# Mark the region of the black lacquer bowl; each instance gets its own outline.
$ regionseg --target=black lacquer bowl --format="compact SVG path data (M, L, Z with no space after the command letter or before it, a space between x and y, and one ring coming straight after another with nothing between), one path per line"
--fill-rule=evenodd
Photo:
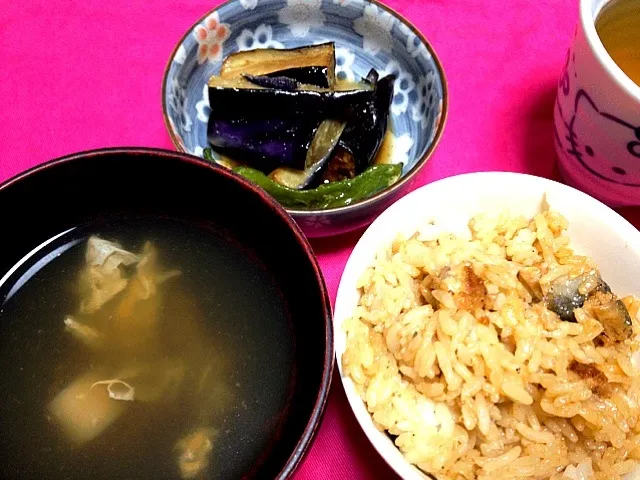
M298 226L278 203L256 186L227 170L185 154L153 149L121 148L85 152L57 159L32 169L0 185L0 204L3 210L1 225L0 276L5 281L16 264L45 241L66 230L93 220L121 216L156 216L173 218L196 225L219 225L265 267L278 286L272 294L284 300L291 322L290 332L294 349L288 401L277 433L242 478L288 478L298 466L309 447L323 415L332 373L334 351L330 304L323 278L311 248ZM2 334L10 334L12 329L3 324ZM264 319L257 317L250 321L255 325ZM4 422L0 417L1 436Z

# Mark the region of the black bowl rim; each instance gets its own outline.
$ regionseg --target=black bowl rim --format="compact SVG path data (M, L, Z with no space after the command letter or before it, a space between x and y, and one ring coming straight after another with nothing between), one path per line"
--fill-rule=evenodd
M431 56L441 81L443 94L442 103L442 110L439 123L433 138L425 153L420 157L412 168L396 182L372 196L345 206L323 209L307 210L288 208L284 207L287 212L296 217L313 217L319 215L337 216L351 211L364 209L381 201L388 195L400 190L414 178L432 156L440 141L448 118L449 102L448 84L443 66L434 48L417 27L405 17L392 8L382 3L378 0L363 0L365 4L370 3L389 13L410 29L424 44ZM239 0L227 0L209 11L192 24L178 41L171 52L164 71L162 83L162 112L165 125L171 140L177 150L186 153L184 146L177 136L172 126L167 113L166 94L168 75L173 60L179 48L197 25L204 21L209 15Z
M305 428L295 448L276 479L285 479L295 472L308 451L322 420L327 402L333 374L334 352L333 327L331 303L325 281L316 256L309 242L298 225L281 205L263 190L248 180L226 168L214 164L187 153L158 148L142 147L109 147L78 152L53 159L32 167L0 183L0 193L13 185L26 180L36 173L53 168L58 165L76 161L89 161L93 158L116 155L154 155L192 164L214 171L231 180L239 183L245 188L256 194L265 202L270 205L281 220L285 222L296 238L297 242L303 249L311 263L323 301L323 314L325 326L325 346L322 377L313 410Z

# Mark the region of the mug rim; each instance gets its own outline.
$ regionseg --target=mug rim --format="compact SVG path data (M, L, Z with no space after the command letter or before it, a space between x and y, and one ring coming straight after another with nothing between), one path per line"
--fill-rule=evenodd
M614 82L628 94L640 102L640 86L635 83L617 64L610 55L604 46L595 28L595 23L597 16L592 13L592 7L595 0L580 0L580 20L585 36L587 42L597 60ZM605 0L602 5L603 5L615 0Z

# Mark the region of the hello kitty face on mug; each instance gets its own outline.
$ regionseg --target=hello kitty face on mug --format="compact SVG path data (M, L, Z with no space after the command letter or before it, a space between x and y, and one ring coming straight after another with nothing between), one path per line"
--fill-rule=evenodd
M581 89L576 92L572 115L568 118L557 103L559 109L566 128L565 138L555 137L567 154L571 155L577 159L581 165L594 175L604 180L625 186L640 186L640 126L633 125L615 116L600 110L585 90ZM603 139L601 135L602 130L612 132L607 139ZM589 141L596 138L600 139L597 147Z

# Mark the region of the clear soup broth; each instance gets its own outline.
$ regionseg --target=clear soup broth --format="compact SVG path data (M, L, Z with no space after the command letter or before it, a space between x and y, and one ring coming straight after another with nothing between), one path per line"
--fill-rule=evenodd
M602 43L609 54L616 63L635 84L640 85L640 0L610 0L603 8L596 19L595 26Z
M0 420L0 479L210 479L243 477L273 442L291 390L294 347L287 308L275 280L253 254L222 234L173 220L139 219L74 229L40 250L0 287L2 306L0 312Z

